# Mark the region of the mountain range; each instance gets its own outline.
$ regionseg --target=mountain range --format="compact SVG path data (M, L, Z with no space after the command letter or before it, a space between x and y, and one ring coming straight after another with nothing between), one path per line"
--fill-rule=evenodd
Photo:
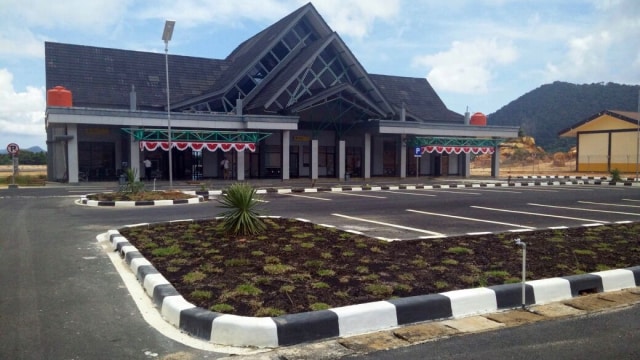
M491 114L487 115L487 121L488 125L519 126L523 134L534 138L537 145L543 148L546 152L567 151L570 147L575 146L575 138L558 138L558 132L603 110L638 111L638 107L640 86L609 83L575 84L557 81L550 84L543 85L523 95Z

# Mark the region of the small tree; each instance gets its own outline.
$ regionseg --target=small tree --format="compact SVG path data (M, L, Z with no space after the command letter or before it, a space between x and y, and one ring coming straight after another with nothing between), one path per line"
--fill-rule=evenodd
M256 190L248 184L236 183L229 186L218 200L222 207L228 209L222 213L223 219L222 223L224 231L229 234L240 235L250 235L257 234L263 231L266 227L256 210L259 203L255 198Z

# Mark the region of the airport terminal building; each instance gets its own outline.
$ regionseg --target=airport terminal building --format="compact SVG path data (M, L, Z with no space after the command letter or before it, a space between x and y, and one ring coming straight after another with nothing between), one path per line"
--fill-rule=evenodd
M220 163L225 157L230 163L231 178L238 180L273 177L285 180L296 177L345 179L349 177L468 176L471 154L493 153L493 175L498 176L498 144L506 138L517 137L517 127L486 126L486 118L459 114L448 109L425 79L368 73L341 39L327 24L310 2L240 44L224 60L45 42L47 100L46 119L48 168L49 180L67 182L116 180L126 167L136 169L140 177L167 179L190 180L222 177ZM148 170L142 165L146 158L153 164Z

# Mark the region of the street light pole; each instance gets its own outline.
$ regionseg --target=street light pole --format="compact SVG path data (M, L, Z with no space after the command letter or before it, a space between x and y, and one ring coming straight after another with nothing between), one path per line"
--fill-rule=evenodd
M638 95L638 99L637 130L637 138L636 159L636 171L635 182L640 181L639 176L638 178L640 167L640 90L639 88Z
M170 114L171 110L170 105L169 79L168 60L168 44L172 37L175 21L170 20L166 20L163 33L162 38L165 44L165 59L166 83L167 105L168 141L168 149L169 171L169 185L172 190L173 181L172 170L172 140L171 119Z

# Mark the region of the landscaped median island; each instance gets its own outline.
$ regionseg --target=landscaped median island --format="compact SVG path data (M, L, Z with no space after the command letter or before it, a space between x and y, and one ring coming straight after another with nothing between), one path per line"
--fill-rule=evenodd
M145 201L168 200L177 200L194 198L194 196L177 190L167 190L165 191L149 191L127 192L118 192L102 193L90 194L85 197L89 200L100 201Z
M640 223L595 226L579 228L412 240L389 242L293 219L270 217L263 219L267 230L255 235L230 235L223 227L221 219L155 224L125 228L118 230L175 288L188 302L213 312L256 317L269 317L313 311L384 300L519 282L521 278L521 250L513 243L517 237L527 244L527 281L631 267L640 264Z
M80 198L80 204L96 206L119 206L158 205L168 205L190 203L196 203L204 201L203 196L189 194L184 192L175 190L155 191L150 191L145 189L145 184L137 179L137 171L134 169L127 169L124 174L124 181L120 186L120 191L89 194Z

